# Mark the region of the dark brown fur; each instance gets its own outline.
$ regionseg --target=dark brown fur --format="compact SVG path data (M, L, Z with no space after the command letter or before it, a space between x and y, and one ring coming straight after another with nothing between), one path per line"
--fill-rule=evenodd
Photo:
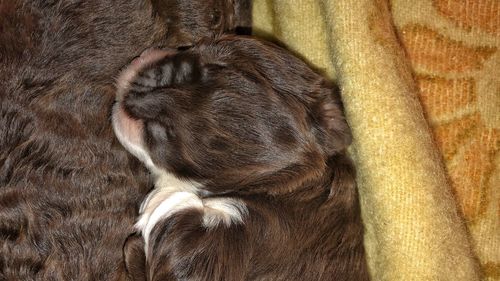
M309 68L306 64L276 46L250 38L223 37L213 42L203 43L190 50L167 55L162 59L140 69L127 88L119 89L119 102L115 107L115 121L127 118L140 124L143 148L152 159L155 168L185 180L194 180L202 185L196 193L203 200L218 198L235 198L244 202L248 211L241 223L208 227L203 222L204 210L197 208L185 208L159 221L152 230L146 256L144 241L140 236L130 236L124 250L129 273L136 280L349 280L369 280L363 245L363 231L355 179L355 170L345 151L351 140L350 130L344 118L338 90ZM131 132L119 131L125 127L117 125L114 130L124 135ZM126 115L120 115L118 108L123 108Z
M131 229L138 205L149 188L147 173L116 143L108 121L110 108L114 100L114 81L119 69L146 48L152 46L185 47L195 44L200 37L219 34L224 30L235 29L240 16L249 16L248 12L233 11L231 1L117 0L112 1L90 0L63 1L33 0L0 0L0 280L113 280L125 277L122 267L122 246Z

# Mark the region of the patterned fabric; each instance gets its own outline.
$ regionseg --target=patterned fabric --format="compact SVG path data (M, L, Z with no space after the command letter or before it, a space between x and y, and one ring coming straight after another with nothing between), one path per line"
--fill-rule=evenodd
M375 280L500 280L500 125L500 2L495 0L297 0L292 1L254 0L255 34L280 41L340 84L348 118L355 138L351 152L357 163L363 214L367 230L366 241L371 272Z
M418 95L440 151L442 155L454 194L462 214L466 221L475 250L480 261L485 280L500 280L500 83L500 0L443 0L423 1L393 0L391 4L395 26L413 69L419 90Z

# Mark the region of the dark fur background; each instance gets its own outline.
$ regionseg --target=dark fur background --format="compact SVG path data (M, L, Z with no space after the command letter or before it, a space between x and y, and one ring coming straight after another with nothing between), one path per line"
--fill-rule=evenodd
M152 46L186 47L192 45L201 37L219 33L224 29L234 29L237 24L248 22L249 11L238 12L239 4L248 9L248 1L236 1L237 13L233 12L231 1L161 1L117 0L111 1L89 0L48 0L28 1L0 0L0 280L112 280L125 278L122 263L122 247L136 216L137 206L149 188L147 173L115 142L109 123L109 112L114 99L114 79L120 68L146 48Z

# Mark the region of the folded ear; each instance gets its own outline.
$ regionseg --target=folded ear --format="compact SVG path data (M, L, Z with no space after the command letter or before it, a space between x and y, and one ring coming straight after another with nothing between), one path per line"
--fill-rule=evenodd
M255 40L243 37L238 40L238 45L231 45L239 51L233 52L232 56L238 56L249 58L260 76L267 80L274 91L284 96L289 95L302 102L306 106L308 111L314 122L313 128L321 145L325 146L330 155L343 150L351 143L351 133L343 113L343 108L340 96L340 91L338 87L326 81L322 76L317 73L303 61L284 49L268 42Z
M138 234L132 234L126 240L123 248L123 252L126 270L131 280L136 281L146 281L146 260L144 248L145 244L143 238Z
M321 87L317 96L313 97L311 111L317 127L316 134L317 139L329 155L333 155L346 149L352 141L352 135L344 114L343 107L340 97L340 89L336 86L326 85Z

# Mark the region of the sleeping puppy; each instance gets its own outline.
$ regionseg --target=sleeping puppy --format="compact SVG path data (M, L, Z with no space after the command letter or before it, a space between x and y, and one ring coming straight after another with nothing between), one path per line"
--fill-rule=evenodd
M225 36L210 42L204 42L187 51L152 50L145 53L122 72L117 84L117 102L114 106L112 120L116 135L125 148L144 163L155 178L155 187L142 204L136 228L141 235L131 235L124 248L127 270L134 280L369 280L363 245L363 232L353 166L345 151L352 138L345 119L338 91L301 61L278 47L252 38Z
M121 68L149 46L164 46L183 49L194 44L203 36L213 36L236 29L241 23L248 22L249 11L238 10L249 0L112 0L0 0L0 280L115 280L126 277L122 261L122 246L132 229L138 206L150 189L148 173L117 142L109 123L110 111L115 99L114 81Z

